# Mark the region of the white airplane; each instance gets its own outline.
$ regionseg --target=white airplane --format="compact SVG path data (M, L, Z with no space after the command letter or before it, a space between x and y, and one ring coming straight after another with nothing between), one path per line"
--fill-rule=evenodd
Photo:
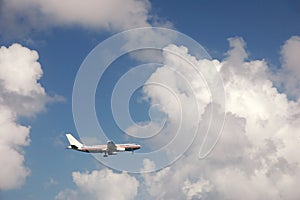
M100 145L86 146L77 140L70 134L66 134L66 136L70 144L71 145L66 148L79 151L91 153L104 153L104 157L106 157L109 155L115 155L118 153L116 152L132 151L132 153L136 150L140 149L141 147L141 145L129 143L127 144L115 144L111 141L108 141L106 145Z

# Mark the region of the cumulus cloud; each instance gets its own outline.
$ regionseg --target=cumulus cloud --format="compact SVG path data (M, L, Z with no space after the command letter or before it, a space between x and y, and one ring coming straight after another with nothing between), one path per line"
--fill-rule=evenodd
M38 82L42 75L42 70L40 65L38 62L38 53L18 44L14 44L7 48L3 46L0 49L0 148L3 153L0 158L0 163L5 163L5 167L0 171L0 190L5 190L19 187L24 184L26 177L30 174L30 170L24 165L24 154L22 147L29 145L30 140L29 135L30 131L30 127L19 124L18 119L21 116L33 116L42 111L45 105L51 98L46 93L44 89Z
M44 89L38 81L43 74L40 63L38 61L38 53L20 45L21 44L13 44L8 48L4 47L4 46L0 48L0 57L1 61L0 74L1 100L4 104L9 106L16 114L24 116L32 116L44 109L44 103L50 99L46 94Z
M246 45L245 41L241 38L238 37L234 38L230 38L228 39L230 48L227 53L227 60L230 60L231 63L238 64L242 63L248 56L248 55L245 49Z
M283 57L283 61L284 67L295 73L299 78L300 76L300 69L299 64L300 60L298 52L299 52L300 46L300 37L298 36L294 36L285 42L285 43L282 48L281 53Z
M300 37L298 36L293 36L285 42L281 49L282 61L282 68L277 74L275 79L277 84L279 84L291 98L299 98L300 90L300 59L299 55L300 47Z
M193 68L194 66L201 65L203 69L209 71L208 67L207 60L202 60L201 63L197 62L195 58L188 54L188 49L182 46L178 47L174 45L168 45L164 50L164 66L157 69L149 78L146 83L159 83L159 85L149 86L147 85L143 87L143 91L146 97L149 98L153 105L160 105L160 109L168 116L163 130L155 137L148 139L154 149L163 146L171 141L167 149L169 154L175 157L183 152L197 133L195 129L204 111L206 106L210 100L211 96L205 81L199 72ZM200 91L197 93L194 91ZM147 130L151 132L153 130ZM136 134L140 134L138 131ZM196 110L199 112L194 112Z
M188 180L184 182L182 189L185 196L187 200L196 199L200 199L205 197L205 195L203 195L211 190L211 186L209 182L210 181L204 180L200 180L194 183L192 183Z
M296 151L300 141L300 119L300 101L289 101L286 94L278 92L270 78L270 71L267 63L262 60L247 61L246 43L240 38L229 38L230 48L224 61L204 61L210 62L217 66L224 81L224 86L226 97L226 121L221 138L211 154L204 160L198 160L199 148L203 140L203 132L209 125L210 110L211 106L204 89L200 87L194 90L200 107L196 112L201 113L201 121L198 125L200 130L190 149L184 154L182 158L172 165L155 173L142 174L144 181L143 183L150 196L154 199L199 199L204 198L225 199L297 199L300 194L296 188L299 183L300 167L299 168L300 158ZM166 65L159 69L150 77L151 81L163 82L169 85L179 97L185 90L177 79L177 75L173 73L164 74L169 67L175 68L189 80L192 84L200 86L201 82L184 64L171 57L165 57ZM293 56L297 41L296 36L284 43L283 56L286 60L285 65L290 66L289 70L297 70L298 62L297 57ZM170 118L175 110L170 107L170 98L158 90L153 88L145 90L150 99L156 104L161 104ZM181 47L173 47L173 51L177 51L199 67L203 65L203 60L196 61L189 55L187 51L183 52ZM145 160L144 169L155 169L156 163L150 160ZM190 125L194 125L193 118L186 117L182 120L188 120ZM188 99L181 98L181 104L188 104ZM188 129L182 129L183 133L188 134ZM167 143L169 138L162 141ZM169 127L174 125L170 122Z
M20 147L25 146L29 144L29 135L30 127L22 126L16 123L16 117L14 112L7 107L1 104L0 109L1 114L0 117L0 148L3 153L0 158L0 163L5 163L5 167L1 170L0 175L0 190L5 190L15 188L21 186L24 182L26 177L30 174L30 170L24 166L24 157L23 153L20 149Z
M137 195L137 191L139 184L136 178L133 177L124 172L122 173L115 173L111 170L107 169L101 170L96 170L89 173L74 172L72 173L73 179L79 190L73 190L67 189L59 193L56 197L57 200L62 199L64 200L69 199L80 199L84 198L93 199L108 199L106 200L115 199L119 199L123 200L132 199Z
M86 1L76 0L77 1L71 0L62 1L52 0L43 1L37 0L3 0L0 8L1 10L0 26L6 33L13 34L16 36L22 36L32 31L47 29L53 27L77 26L94 30L118 31L136 27L150 26L150 21L154 24L168 24L164 22L149 14L151 7L150 1L146 0L139 1L133 0L128 0L124 1L120 0L113 0L109 1L101 0L90 0Z
M167 114L167 125L162 130L160 136L149 139L151 146L167 144L174 136L178 128L178 115L182 115L185 123L176 136L180 138L174 142L179 146L191 139L190 131L192 126L198 126L198 131L191 147L185 152L181 158L171 165L155 172L141 174L140 178L139 189L140 195L149 199L271 199L298 199L300 195L298 187L300 183L300 158L298 151L300 140L300 102L289 99L285 93L280 93L272 82L268 64L263 60L247 60L246 42L240 38L229 38L230 48L224 60L198 60L189 54L187 48L171 45L165 48L177 53L183 58L197 67L202 67L209 71L209 67L215 66L218 70L223 79L226 98L226 121L219 141L209 156L204 159L198 159L199 151L204 138L204 133L207 128L214 128L215 124L210 124L212 106L219 108L210 101L210 94L203 81L190 65L173 55L163 54L164 65L156 70L149 78L148 82L159 82L168 86L177 97L177 101L161 87L144 87L143 92L153 105L160 105L161 111ZM97 187L101 192L103 185L94 180L95 174L115 174L109 170L105 170L85 174L73 173L73 179L80 191L66 190L58 194L57 199L67 199L66 193L77 198L81 195L86 194L96 197L99 193ZM284 65L288 65L289 70L297 70L297 60L288 52L295 53L290 48L295 49L295 37L285 42L283 57L287 59ZM159 163L149 159L144 159L142 171L154 171ZM123 173L118 175L134 182L138 181L133 177ZM200 122L194 121L195 113L200 114ZM184 109L181 113L177 103L178 99ZM196 100L198 106L194 107L191 100ZM213 113L222 116L222 111ZM128 198L134 198L136 193L134 189L134 195ZM172 155L172 146L169 155ZM90 179L85 181L86 176ZM189 84L185 85L187 79Z

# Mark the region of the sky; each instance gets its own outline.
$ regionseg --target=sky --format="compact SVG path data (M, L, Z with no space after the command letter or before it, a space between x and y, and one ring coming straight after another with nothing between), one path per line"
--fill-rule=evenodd
M300 157L298 151L300 140L300 2L296 0L239 1L235 0L222 1L212 0L189 1L105 0L72 1L40 0L0 0L0 146L1 152L0 163L4 166L0 172L0 200L36 199L155 199L299 199L300 169ZM118 143L139 143L143 147L133 154L126 152L104 158L100 154L92 155L66 149L68 142L64 135L69 132L87 144L105 143L108 139Z

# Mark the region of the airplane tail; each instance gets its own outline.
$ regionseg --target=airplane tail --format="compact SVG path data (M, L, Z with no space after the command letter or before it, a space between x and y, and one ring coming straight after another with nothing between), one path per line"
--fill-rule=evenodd
M81 143L77 140L70 134L66 134L66 136L70 144L69 148L76 149L80 148L84 145Z

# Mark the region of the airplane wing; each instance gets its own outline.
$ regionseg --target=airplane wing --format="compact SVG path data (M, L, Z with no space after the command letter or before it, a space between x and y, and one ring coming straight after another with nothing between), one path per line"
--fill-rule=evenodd
M108 155L116 154L117 150L117 146L113 143L115 142L109 141L107 143L107 151Z

